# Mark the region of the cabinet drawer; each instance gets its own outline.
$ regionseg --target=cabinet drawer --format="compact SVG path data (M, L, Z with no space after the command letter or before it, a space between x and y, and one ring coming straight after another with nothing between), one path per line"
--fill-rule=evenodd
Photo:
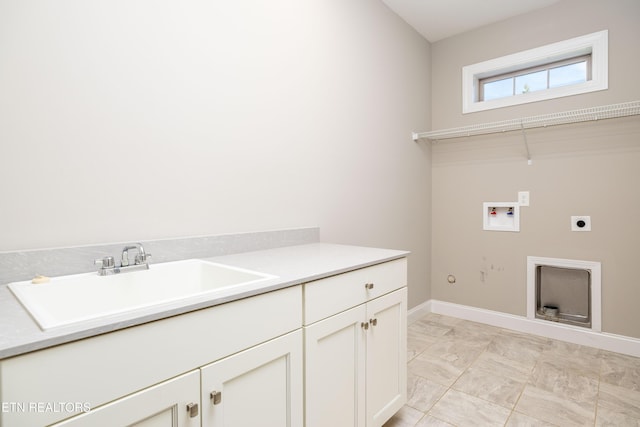
M405 286L407 282L407 262L406 258L394 260L304 284L304 324L308 325L315 322Z

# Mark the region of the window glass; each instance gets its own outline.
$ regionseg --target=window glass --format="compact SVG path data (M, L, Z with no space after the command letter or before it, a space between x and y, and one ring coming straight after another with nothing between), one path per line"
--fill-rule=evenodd
M590 56L584 56L570 60L564 60L525 69L479 80L481 89L479 100L485 101L538 91L542 91L551 88L582 83L589 80Z
M509 78L486 83L483 86L484 93L483 98L484 100L488 100L505 97L513 95L513 78Z
M515 94L522 94L531 92L541 90L547 89L547 73L546 69L541 71L535 72L515 77Z
M576 63L553 68L549 70L549 87L555 87L580 83L587 81L587 61Z

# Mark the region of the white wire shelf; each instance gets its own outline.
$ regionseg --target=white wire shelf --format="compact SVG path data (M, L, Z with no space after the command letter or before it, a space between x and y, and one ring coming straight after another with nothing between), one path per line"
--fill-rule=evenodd
M624 103L593 107L576 110L521 118L466 126L462 127L431 131L429 132L413 133L413 140L427 139L431 141L435 141L448 139L514 131L522 131L524 136L524 130L573 123L640 115L640 101L632 101Z

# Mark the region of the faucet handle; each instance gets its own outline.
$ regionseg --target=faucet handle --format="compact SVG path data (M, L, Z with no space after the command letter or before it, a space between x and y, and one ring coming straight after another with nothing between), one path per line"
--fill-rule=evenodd
M143 253L138 253L135 257L135 264L139 264L148 263L149 259L152 255L151 254Z
M97 265L99 264L100 265L102 269L110 268L114 268L115 266L115 262L113 257L111 256L107 256L101 259L96 259L93 263Z

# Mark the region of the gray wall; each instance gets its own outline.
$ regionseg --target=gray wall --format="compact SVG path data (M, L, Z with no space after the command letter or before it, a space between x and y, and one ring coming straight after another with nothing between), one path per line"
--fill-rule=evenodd
M30 0L0 2L0 251L7 251L311 226L320 226L322 241L412 250L409 277L411 307L429 298L431 149L411 142L411 131L430 128L430 45L379 1L363 0L189 1L145 0L102 2L91 0Z
M527 255L597 261L602 263L602 325L605 332L640 338L640 292L637 270L640 241L640 223L633 218L640 210L640 120L636 117L529 131L527 135L534 164L527 166L522 136L518 133L467 138L436 144L433 148L433 219L432 298L519 315L526 315L526 259ZM432 44L433 129L438 129L623 102L640 99L637 70L640 66L640 51L637 46L640 35L640 3L636 0L564 0L553 6ZM466 115L461 114L461 67L467 65L593 32L609 29L609 90ZM482 231L482 201L514 201L521 190L531 191L531 206L521 208L521 233ZM589 233L570 232L570 215L591 215L593 230ZM446 277L451 273L459 279L455 285L447 284Z

